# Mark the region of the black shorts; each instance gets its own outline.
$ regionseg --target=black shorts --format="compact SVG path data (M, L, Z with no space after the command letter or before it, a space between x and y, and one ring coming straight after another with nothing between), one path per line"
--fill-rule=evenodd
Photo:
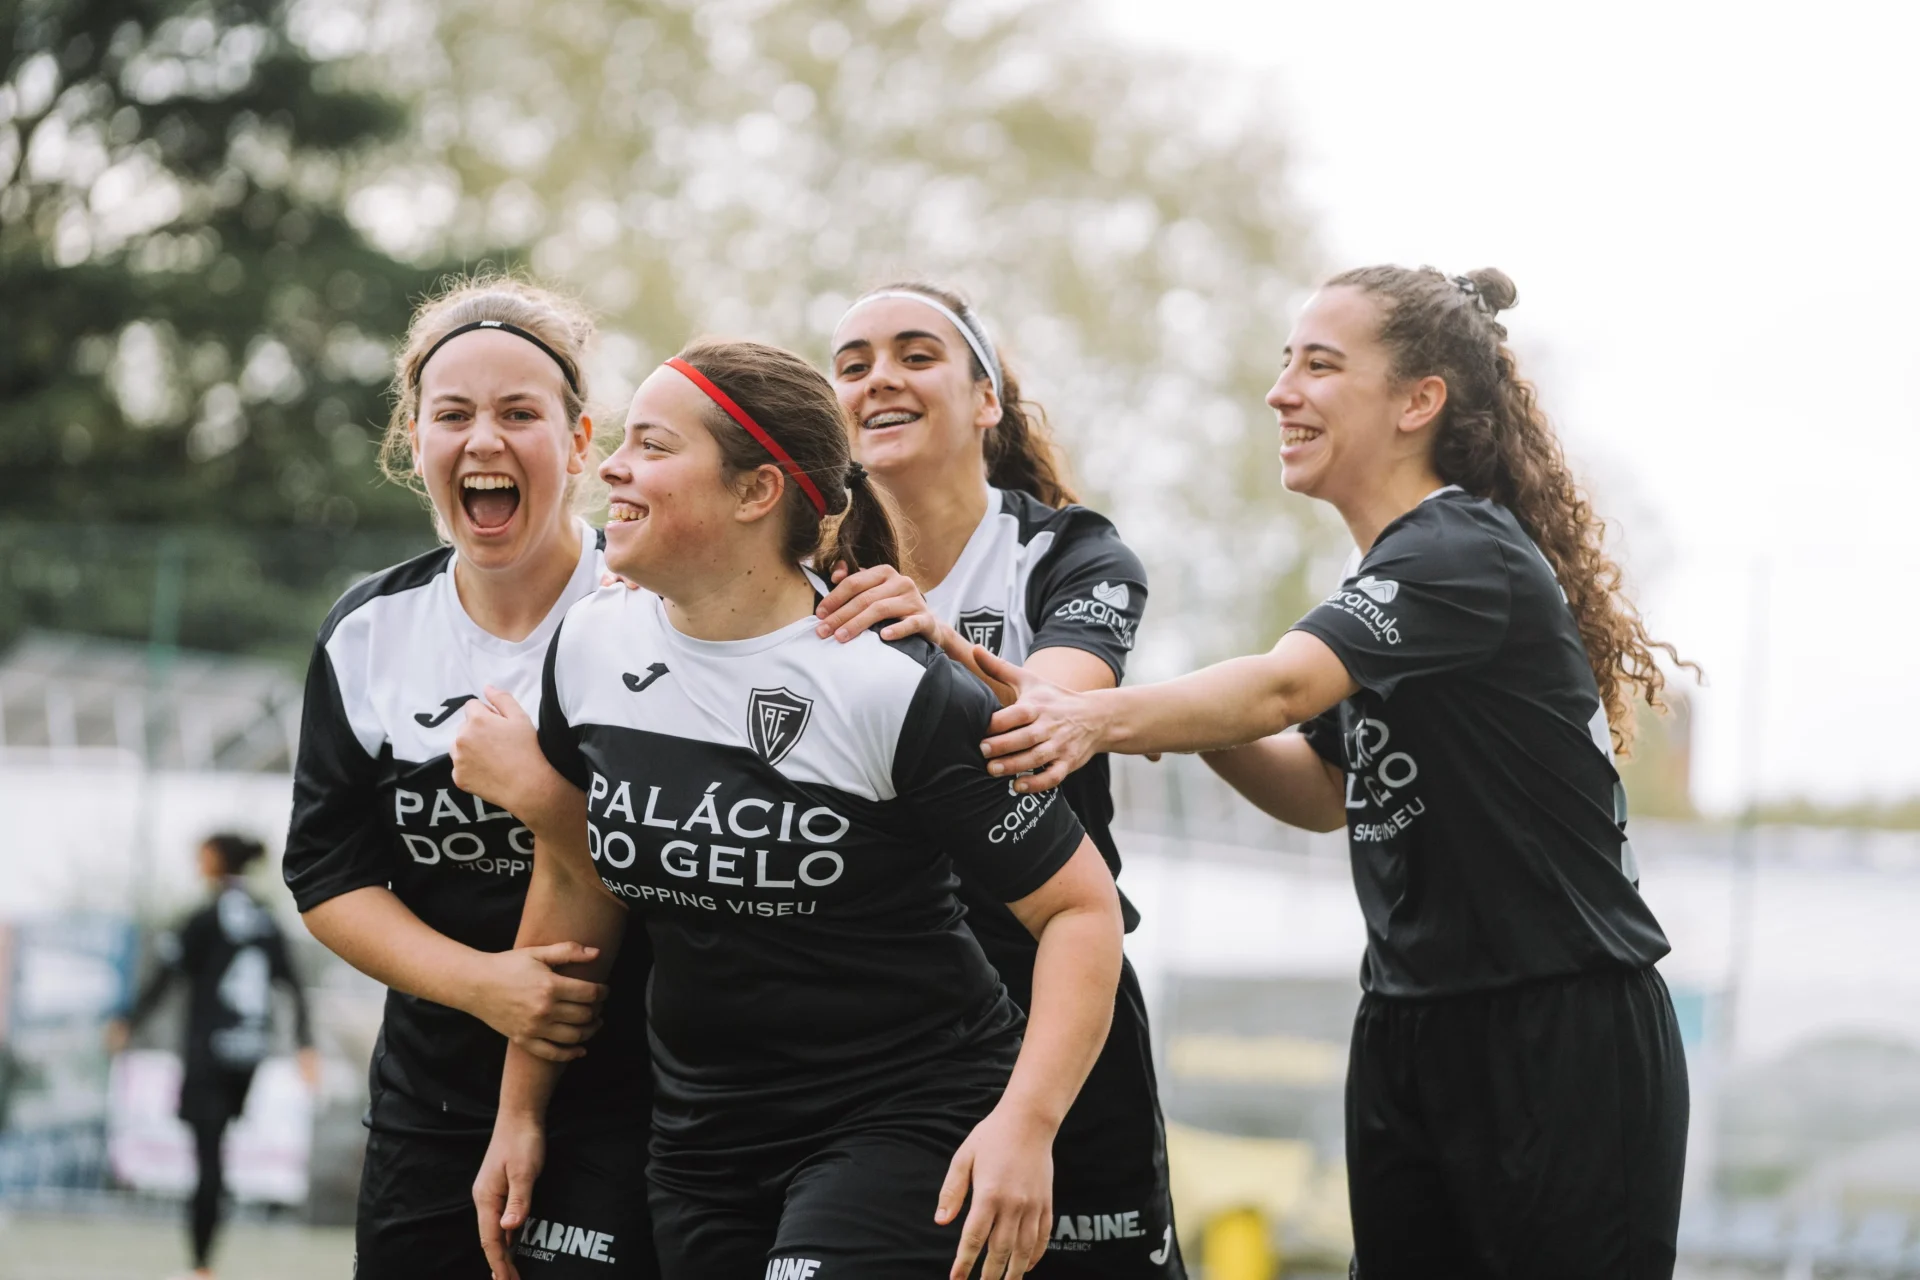
M224 1125L242 1114L255 1072L253 1067L197 1066L184 1075L178 1107L179 1118L195 1127Z
M933 1223L938 1196L955 1151L1001 1096L1008 1075L1005 1062L986 1064L941 1064L925 1078L840 1118L815 1137L726 1152L676 1152L656 1144L651 1171L651 1200L661 1276L666 1280L892 1280L946 1276L957 1252L964 1214L945 1227Z
M1158 1094L1144 1001L1133 966L1124 962L1110 1031L1103 1049L1055 1141L1054 1225L1047 1255L1029 1274L1032 1280L1183 1280L1186 1274L1174 1230L1163 1119Z
M1673 1273L1689 1105L1685 1059L1668 991L1656 971L1648 969L1587 974L1466 996L1418 1001L1365 996L1357 1016L1349 1064L1346 1139L1356 1274L1364 1280L1443 1277L1578 1280L1667 1280Z
M514 1243L514 1262L527 1280L656 1280L651 1227L645 1200L645 1121L624 1120L609 1124L559 1124L550 1131L545 1169L535 1187L528 1221ZM480 1243L471 1187L489 1144L489 1134L375 1131L369 1134L356 1218L356 1280L488 1280L489 1270Z

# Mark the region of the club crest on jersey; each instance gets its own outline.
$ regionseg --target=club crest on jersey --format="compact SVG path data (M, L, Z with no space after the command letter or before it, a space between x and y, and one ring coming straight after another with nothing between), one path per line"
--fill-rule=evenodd
M1005 616L1002 610L982 608L961 613L958 620L961 634L970 643L984 647L997 656L1001 654L1005 631Z
M805 730L810 719L813 701L782 687L773 689L753 689L749 698L749 740L754 750L770 765L777 765L789 754Z

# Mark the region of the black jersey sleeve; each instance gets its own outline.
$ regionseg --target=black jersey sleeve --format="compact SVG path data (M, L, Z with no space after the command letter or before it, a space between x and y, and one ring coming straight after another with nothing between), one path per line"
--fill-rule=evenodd
M1141 560L1121 539L1111 523L1091 511L1076 508L1064 514L1064 526L1028 582L1027 609L1034 634L1029 653L1054 646L1079 649L1101 657L1112 669L1117 683L1124 679L1126 661L1134 643L1147 598L1146 572Z
M1338 705L1300 724L1299 731L1314 751L1324 762L1344 771L1347 767L1342 739L1342 733Z
M1005 903L1015 902L1040 888L1071 858L1086 834L1057 789L1036 795L1014 794L1009 781L989 774L978 747L997 703L984 685L942 654L934 654L913 698L899 736L893 774L897 794L910 805L925 838L951 855L962 874Z
M377 760L368 754L353 733L324 638L316 647L308 672L294 776L293 809L282 866L284 879L302 913L334 897L368 886L389 884L392 876L391 839L381 821Z
M579 747L578 737L565 712L557 686L558 680L557 670L562 636L565 629L564 620L549 644L543 670L538 732L541 749L551 765L572 784L584 791L588 789L590 771Z
M1511 589L1503 550L1487 534L1453 512L1450 503L1430 501L1390 527L1362 562L1359 573L1298 621L1294 627L1320 638L1336 653L1356 683L1385 699L1404 680L1472 667L1492 658L1504 640L1511 611Z

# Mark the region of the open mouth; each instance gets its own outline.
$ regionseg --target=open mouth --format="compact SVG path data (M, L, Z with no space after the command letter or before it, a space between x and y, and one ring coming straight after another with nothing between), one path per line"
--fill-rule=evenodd
M645 514L645 508L634 504L621 501L611 501L608 508L607 523L611 525L639 521Z
M893 410L876 413L863 419L861 425L864 430L878 430L906 424L917 421L922 417L920 413L902 410Z
M1283 449L1303 445L1319 437L1322 433L1319 429L1294 425L1284 425L1281 430L1281 442Z
M462 478L460 492L461 502L471 524L480 531L491 532L505 528L511 521L520 503L520 492L516 482L507 476L495 473L468 474Z

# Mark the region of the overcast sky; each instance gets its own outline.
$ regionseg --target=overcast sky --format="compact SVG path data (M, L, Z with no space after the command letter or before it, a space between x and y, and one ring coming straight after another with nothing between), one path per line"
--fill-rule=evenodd
M1505 269L1521 293L1508 327L1605 511L1625 524L1627 555L1653 628L1708 668L1711 685L1698 696L1695 798L1713 809L1739 805L1749 774L1766 790L1836 801L1920 792L1920 269L1920 6L1886 4L1561 6L1508 0L1345 0L1336 6L1283 0L1094 0L1096 11L1123 36L1235 65L1264 82L1283 107L1273 126L1294 139L1296 191L1316 219L1326 262L1335 267L1378 261ZM1756 679L1751 619L1764 618L1764 679Z

